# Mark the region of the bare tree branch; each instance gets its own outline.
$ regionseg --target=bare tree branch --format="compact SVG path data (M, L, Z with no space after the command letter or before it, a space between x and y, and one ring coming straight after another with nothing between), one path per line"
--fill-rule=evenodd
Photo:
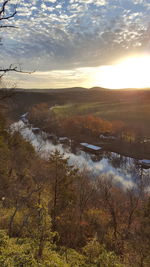
M6 2L5 0L0 10L0 21L5 20L9 20L9 19L14 17L16 15L17 11L16 10L11 14L7 16L5 16L6 8L7 5L10 0L6 0ZM3 26L2 24L1 29ZM7 27L9 27L8 25Z
M34 71L31 72L27 71L23 71L20 66L13 66L13 64L12 64L7 68L0 68L0 73L3 73L1 74L0 75L0 80L6 73L11 72L15 72L19 73L30 74L34 73Z
M0 22L3 22L5 19L6 21L14 17L17 13L17 12L15 9L12 13L8 14L7 13L6 9L11 0L4 0L2 5L0 9ZM11 72L23 73L30 74L34 72L24 71L23 71L19 65L16 65L10 64L10 66L6 67L0 67L0 80L6 73ZM0 100L4 100L4 99L12 96L13 90L11 90L9 89L8 91L4 90L4 93L1 95ZM2 25L4 24L0 25L0 29L5 28L17 28L16 26L12 25ZM1 37L0 40L0 45L2 44L1 41Z
M18 28L18 27L11 25L0 25L0 29L3 28Z
M0 10L0 21L6 20L10 20L9 19L14 17L17 13L16 9L12 14L11 14L7 16L5 16L6 8L7 5L10 0L6 0L6 2L5 0ZM18 28L12 25L0 25L0 28Z
M5 0L0 11L0 16L5 13L5 8L7 4L9 1L10 0L6 0L6 2Z

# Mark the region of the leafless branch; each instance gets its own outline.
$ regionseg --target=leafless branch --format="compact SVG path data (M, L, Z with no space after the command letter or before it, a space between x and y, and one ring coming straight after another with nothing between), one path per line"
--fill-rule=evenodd
M10 66L6 68L7 67L0 67L0 80L6 73L10 72L25 73L30 74L34 72L23 71L20 66L11 64ZM8 20L14 17L16 14L17 13L16 10L12 13L8 15L7 16L6 8L9 3L12 0L4 0L1 8L0 9L0 21L7 20ZM0 25L0 29L3 28L18 28L12 25ZM3 99L8 97L7 93L5 96L2 96L2 100ZM0 40L1 41L1 38ZM0 44L1 46L1 43Z
M10 72L14 72L23 73L30 74L34 72L22 71L23 70L19 67L17 66L13 66L12 64L7 68L0 68L0 72L2 73L0 76L1 79L5 73Z
M5 13L5 8L7 4L9 1L10 0L6 0L6 2L5 0L0 11L0 16Z
M17 12L16 10L11 14L7 16L5 16L6 8L7 5L10 0L5 0L7 1L3 1L5 2L3 3L1 8L0 11L0 20L7 20L15 16Z
M18 27L11 25L0 25L0 29L3 28L18 28Z
M14 17L17 13L16 9L12 14L8 15L5 15L6 11L6 7L10 0L5 0L7 1L4 1L0 10L0 21L7 20L8 20ZM15 26L7 25L1 25L0 28L17 28Z

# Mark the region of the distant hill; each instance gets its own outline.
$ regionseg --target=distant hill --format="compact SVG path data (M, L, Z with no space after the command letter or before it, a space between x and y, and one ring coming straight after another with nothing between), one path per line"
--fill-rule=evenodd
M89 88L79 87L75 87L63 88L53 89L55 88L44 89L40 88L42 89L35 89L37 88L29 89L25 89L19 88L14 90L17 92L23 92L21 91L27 92L44 93L59 93L70 92L89 91L87 90L94 91L103 91L101 92L106 91L104 92L109 91L116 91L114 92L119 91L117 92L123 91L121 92L126 91L146 91L150 90L150 88L132 88L116 89L110 89L101 87L97 87L98 86Z
M110 89L99 87L94 87L90 88L90 90L94 90L103 91L110 90Z
M64 88L52 89L54 88L50 89L52 88L48 89L34 89L36 88L30 89L23 89L19 88L14 91L18 92L23 91L28 92L43 93L50 93L48 92L53 93L55 93L66 92L64 91L68 92L72 92L77 91L75 92L81 91L88 90L87 88L79 87L72 87L70 88Z
M72 87L74 88L54 89L17 89L14 91L15 93L13 98L14 104L16 107L16 111L22 112L26 112L32 105L44 102L48 103L49 106L58 105L70 104L79 103L95 103L97 102L110 104L115 103L126 103L128 107L128 105L134 105L135 102L140 108L140 104L144 102L145 103L150 104L150 90L144 89L146 90L134 90L136 89L131 90L127 89L121 90L114 90L106 89L98 87L94 87L90 89L79 87ZM1 89L0 92L1 95Z

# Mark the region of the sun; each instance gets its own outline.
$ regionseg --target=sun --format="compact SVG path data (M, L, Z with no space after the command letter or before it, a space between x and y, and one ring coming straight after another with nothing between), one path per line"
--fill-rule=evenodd
M101 66L95 76L96 82L101 86L105 88L115 89L128 88L150 88L150 56L135 56L133 57L125 58L110 66Z

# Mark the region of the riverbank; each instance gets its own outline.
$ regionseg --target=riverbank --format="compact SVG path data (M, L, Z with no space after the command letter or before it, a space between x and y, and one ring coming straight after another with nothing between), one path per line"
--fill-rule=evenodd
M46 131L47 136L52 136L53 134L54 143L57 143L57 140L59 140L59 138L65 138L69 140L71 140L72 148L75 149L75 148L80 146L80 143L88 143L97 146L101 147L103 151L112 152L119 154L123 156L133 158L137 160L144 160L142 159L150 160L150 142L137 143L133 142L128 142L118 137L114 138L107 138L103 139L99 137L96 137L82 133L78 134L70 135L66 132L60 128L59 129L54 127L51 131L50 131L48 127L44 128L42 123L42 125L36 124L32 120L30 121L31 125L34 125L34 129L37 129L37 131L45 132ZM20 117L23 121L23 122L28 123L27 119L28 113L25 113L24 115Z
M131 159L136 162L136 168L142 168L149 169L150 167L149 153L146 154L144 149L143 154L138 151L139 147L137 145L133 144L128 144L117 139L112 139L111 142L106 140L107 141L99 141L95 139L95 140L90 136L80 136L81 139L75 137L72 140L70 136L60 137L57 136L53 133L45 132L40 128L36 128L31 125L27 119L28 113L26 113L20 117L21 120L25 126L26 130L28 129L30 133L30 135L34 135L33 139L36 140L36 143L41 142L44 146L46 150L48 146L53 146L53 150L57 149L61 151L63 153L68 153L68 148L70 153L76 154L77 149L78 150L82 150L86 152L87 152L87 156L90 152L91 156L90 159L94 158L94 161L98 161L104 157L105 153L112 154L113 156L113 153L117 155L120 159L124 158ZM90 146L97 146L100 148L98 152L93 151L86 150L86 146L85 148L81 147L82 140L86 141L88 145L90 142ZM66 143L66 146L67 150L63 147ZM141 143L139 148L143 148ZM92 157L92 154L95 155L95 157ZM37 141L37 137L39 138L38 142ZM131 160L129 160L130 162L131 164ZM50 138L53 137L52 139ZM42 144L37 144L40 145Z

